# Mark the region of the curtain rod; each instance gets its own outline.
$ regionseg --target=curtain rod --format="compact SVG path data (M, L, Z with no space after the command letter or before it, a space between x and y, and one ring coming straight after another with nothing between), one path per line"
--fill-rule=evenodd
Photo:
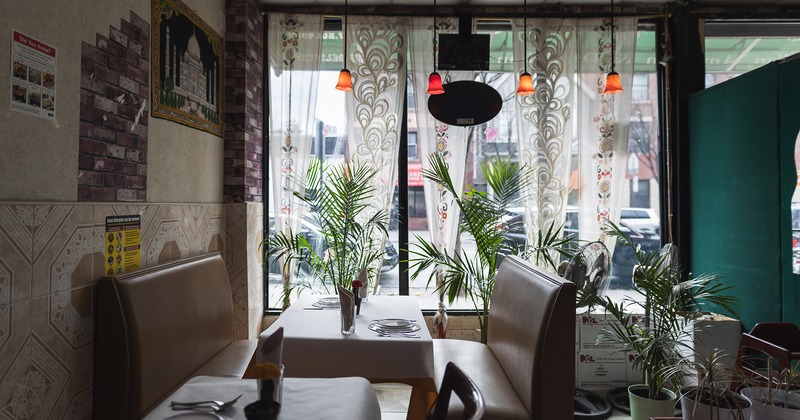
M523 13L523 8L514 6L500 7L472 7L468 9L474 18L514 18L526 15L530 18L542 17L549 18L587 18L608 17L612 15L610 8L606 6L585 6L541 5L535 8L530 7L527 14ZM425 16L433 16L433 8L428 6L350 6L348 10L348 15L376 15L406 17ZM262 15L272 12L281 12L319 14L339 16L344 14L344 8L339 6L296 6L266 5L262 11ZM612 14L616 17L627 17L652 18L668 17L672 14L660 6L623 6ZM436 12L436 16L457 16L467 9L463 7L447 7L439 6Z

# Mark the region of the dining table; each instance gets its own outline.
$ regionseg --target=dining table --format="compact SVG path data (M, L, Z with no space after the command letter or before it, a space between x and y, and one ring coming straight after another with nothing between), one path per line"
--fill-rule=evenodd
M342 378L283 378L282 403L275 420L290 420L323 418L333 420L373 420L381 418L380 407L375 393L368 380L358 377L344 377ZM256 380L226 377L198 376L187 381L145 416L143 420L190 419L246 419L244 408L258 399ZM242 395L233 405L221 411L173 410L170 405L172 401L187 402L213 400L228 401Z
M317 295L305 295L296 300L261 334L262 338L268 337L279 328L283 326L283 345L281 362L284 366L286 377L312 378L363 377L374 383L402 383L412 386L407 419L425 419L436 397L433 362L433 341L424 319L417 300L410 296L371 296L362 302L359 314L355 316L355 331L351 334L341 334L340 308L317 305L324 297ZM369 327L377 321L388 319L407 320L421 327L412 335L383 336Z

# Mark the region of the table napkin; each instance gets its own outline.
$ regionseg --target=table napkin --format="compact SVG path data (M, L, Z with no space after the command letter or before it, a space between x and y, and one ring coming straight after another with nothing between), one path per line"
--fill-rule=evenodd
M260 364L267 363L272 363L279 367L282 362L282 351L284 331L282 326L266 337L259 337L258 350L256 357L256 363Z
M361 281L362 286L359 290L359 296L362 298L366 298L368 293L369 282L367 270L367 267L365 267L358 273L358 280Z
M340 307L343 319L344 324L349 325L353 325L354 321L354 305L355 305L353 292L352 292L341 286L337 286L339 291Z

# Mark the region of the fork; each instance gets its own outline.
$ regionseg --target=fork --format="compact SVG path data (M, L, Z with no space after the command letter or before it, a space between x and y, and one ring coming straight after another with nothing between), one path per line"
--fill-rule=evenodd
M189 410L194 409L212 411L219 411L224 410L235 404L242 395L242 394L229 401L222 401L212 400L204 401L184 402L172 401L170 405L173 410Z

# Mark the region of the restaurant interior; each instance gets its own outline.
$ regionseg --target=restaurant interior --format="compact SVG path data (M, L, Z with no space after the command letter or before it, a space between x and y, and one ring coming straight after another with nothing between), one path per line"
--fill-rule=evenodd
M800 1L480 0L30 0L0 3L0 64L0 93L9 99L0 128L0 417L72 419L167 418L396 419L405 418L658 419L701 418L687 397L707 382L703 357L716 355L729 371L723 389L787 385L784 398L800 410L800 378L800 205L798 160L800 65ZM667 405L651 412L633 403L649 393ZM759 398L737 396L747 403L746 418L757 418Z

